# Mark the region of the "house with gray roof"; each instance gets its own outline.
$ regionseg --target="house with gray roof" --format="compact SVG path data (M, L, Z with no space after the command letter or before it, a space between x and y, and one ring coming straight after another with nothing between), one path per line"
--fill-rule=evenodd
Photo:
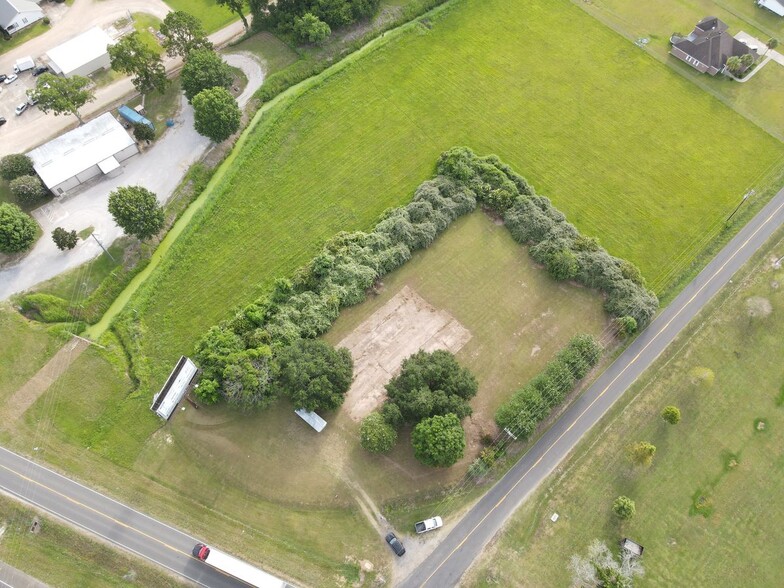
M30 0L0 0L0 27L10 34L12 34L44 18L44 13L37 3Z
M757 51L736 39L727 31L728 25L716 17L708 16L698 22L693 31L687 36L673 35L670 40L672 46L670 53L699 71L713 76L723 71L729 57L750 54L757 58Z

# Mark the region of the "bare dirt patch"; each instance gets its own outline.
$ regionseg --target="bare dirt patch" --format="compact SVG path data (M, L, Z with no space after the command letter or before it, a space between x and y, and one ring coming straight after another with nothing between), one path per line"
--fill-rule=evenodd
M446 311L436 309L408 286L404 286L398 293L339 343L338 347L348 347L354 361L354 380L347 394L344 406L347 414L355 421L360 421L382 403L386 394L384 386L399 370L403 360L421 349L427 351L443 349L456 353L470 340L472 334Z

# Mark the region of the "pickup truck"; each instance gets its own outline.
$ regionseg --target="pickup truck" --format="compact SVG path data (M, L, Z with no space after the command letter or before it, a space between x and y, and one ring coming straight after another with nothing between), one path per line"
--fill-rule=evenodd
M441 517L437 516L420 522L415 523L415 530L417 534L423 533L439 528L443 526L443 522Z

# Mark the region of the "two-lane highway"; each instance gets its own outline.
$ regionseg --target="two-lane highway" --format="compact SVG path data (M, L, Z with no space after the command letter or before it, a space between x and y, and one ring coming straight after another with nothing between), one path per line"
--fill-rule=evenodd
M101 494L4 448L0 448L0 487L3 491L71 523L112 543L151 561L197 584L211 588L239 588L247 586L196 560L190 553L198 540L176 529Z
M604 415L632 384L656 359L681 331L784 222L784 189L782 189L731 241L679 295L585 392L494 487L490 489L457 525L425 562L421 565L400 585L404 588L423 587L444 588L457 585L467 569L522 502L571 452L582 438Z

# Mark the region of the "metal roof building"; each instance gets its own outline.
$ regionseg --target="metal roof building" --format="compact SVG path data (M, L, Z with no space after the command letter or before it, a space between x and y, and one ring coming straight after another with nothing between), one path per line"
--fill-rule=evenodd
M56 195L61 195L93 177L119 170L121 162L138 153L138 148L136 142L110 113L105 113L97 118L34 149L27 154L33 161L35 170L45 185Z
M151 409L163 419L168 420L179 403L188 391L190 385L194 378L198 372L198 368L188 357L182 356L159 393L154 396Z
M46 53L50 66L55 73L69 77L75 75L86 76L98 70L110 67L110 59L107 48L116 42L99 27L94 27L66 42L51 49Z

